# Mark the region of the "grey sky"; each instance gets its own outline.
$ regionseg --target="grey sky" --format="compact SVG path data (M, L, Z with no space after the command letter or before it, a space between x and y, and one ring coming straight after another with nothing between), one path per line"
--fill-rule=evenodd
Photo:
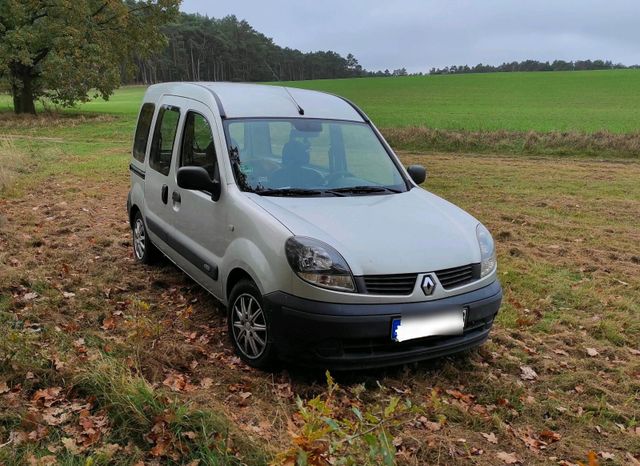
M640 64L640 0L411 0L325 0L312 2L285 0L183 0L182 10L220 17L231 14L246 20L257 30L274 39L277 44L306 51L334 50L342 54L353 53L364 67L370 70L405 67L411 72L426 71L432 66L441 67L453 64L497 64L507 61L530 59L546 60L561 59L567 60L604 58L627 64Z

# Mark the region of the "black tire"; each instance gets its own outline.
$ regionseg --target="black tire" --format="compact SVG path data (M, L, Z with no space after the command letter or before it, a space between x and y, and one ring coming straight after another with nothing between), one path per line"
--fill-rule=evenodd
M236 353L247 364L258 369L270 369L276 361L276 351L273 342L273 334L268 313L264 308L261 292L252 280L243 279L234 286L230 295L228 306L228 332Z
M134 258L137 262L145 264L151 264L155 262L159 256L159 252L149 237L143 218L139 211L135 214L132 226L132 242Z

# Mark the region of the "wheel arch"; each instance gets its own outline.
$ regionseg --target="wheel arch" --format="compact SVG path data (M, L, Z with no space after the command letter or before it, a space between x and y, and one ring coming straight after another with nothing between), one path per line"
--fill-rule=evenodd
M241 266L237 266L231 270L227 276L225 286L225 298L228 303L232 291L236 284L244 279L248 279L254 283L259 287L257 280L248 272Z
M136 214L140 212L141 214L141 210L136 204L132 204L129 211L129 223L131 228L133 228L134 221Z

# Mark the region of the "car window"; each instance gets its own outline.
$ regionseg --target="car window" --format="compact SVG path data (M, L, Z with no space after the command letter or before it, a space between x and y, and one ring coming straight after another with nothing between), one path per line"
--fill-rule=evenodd
M180 114L179 108L171 106L164 106L159 111L155 127L149 162L150 167L159 172L165 176L169 174L172 155Z
M213 179L215 177L216 163L216 155L212 132L210 125L205 117L195 112L190 112L186 115L182 139L182 144L180 158L180 166L197 166L205 168Z
M134 140L133 155L135 159L141 162L144 162L146 147L153 115L155 109L155 105L151 103L145 103L142 107L139 116L136 130Z
M329 120L295 119L235 119L224 122L230 144L232 157L237 152L237 159L232 159L235 175L242 189L253 191L283 188L322 190L356 187L380 187L403 191L407 188L396 165L370 126L364 123Z

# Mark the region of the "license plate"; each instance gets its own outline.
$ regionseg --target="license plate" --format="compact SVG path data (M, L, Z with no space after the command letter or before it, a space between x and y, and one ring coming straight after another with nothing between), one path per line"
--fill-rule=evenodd
M432 336L444 336L459 335L463 334L464 324L464 313L463 309L457 309L430 313L426 315L402 317L393 319L391 329L391 336L392 340L399 342Z

